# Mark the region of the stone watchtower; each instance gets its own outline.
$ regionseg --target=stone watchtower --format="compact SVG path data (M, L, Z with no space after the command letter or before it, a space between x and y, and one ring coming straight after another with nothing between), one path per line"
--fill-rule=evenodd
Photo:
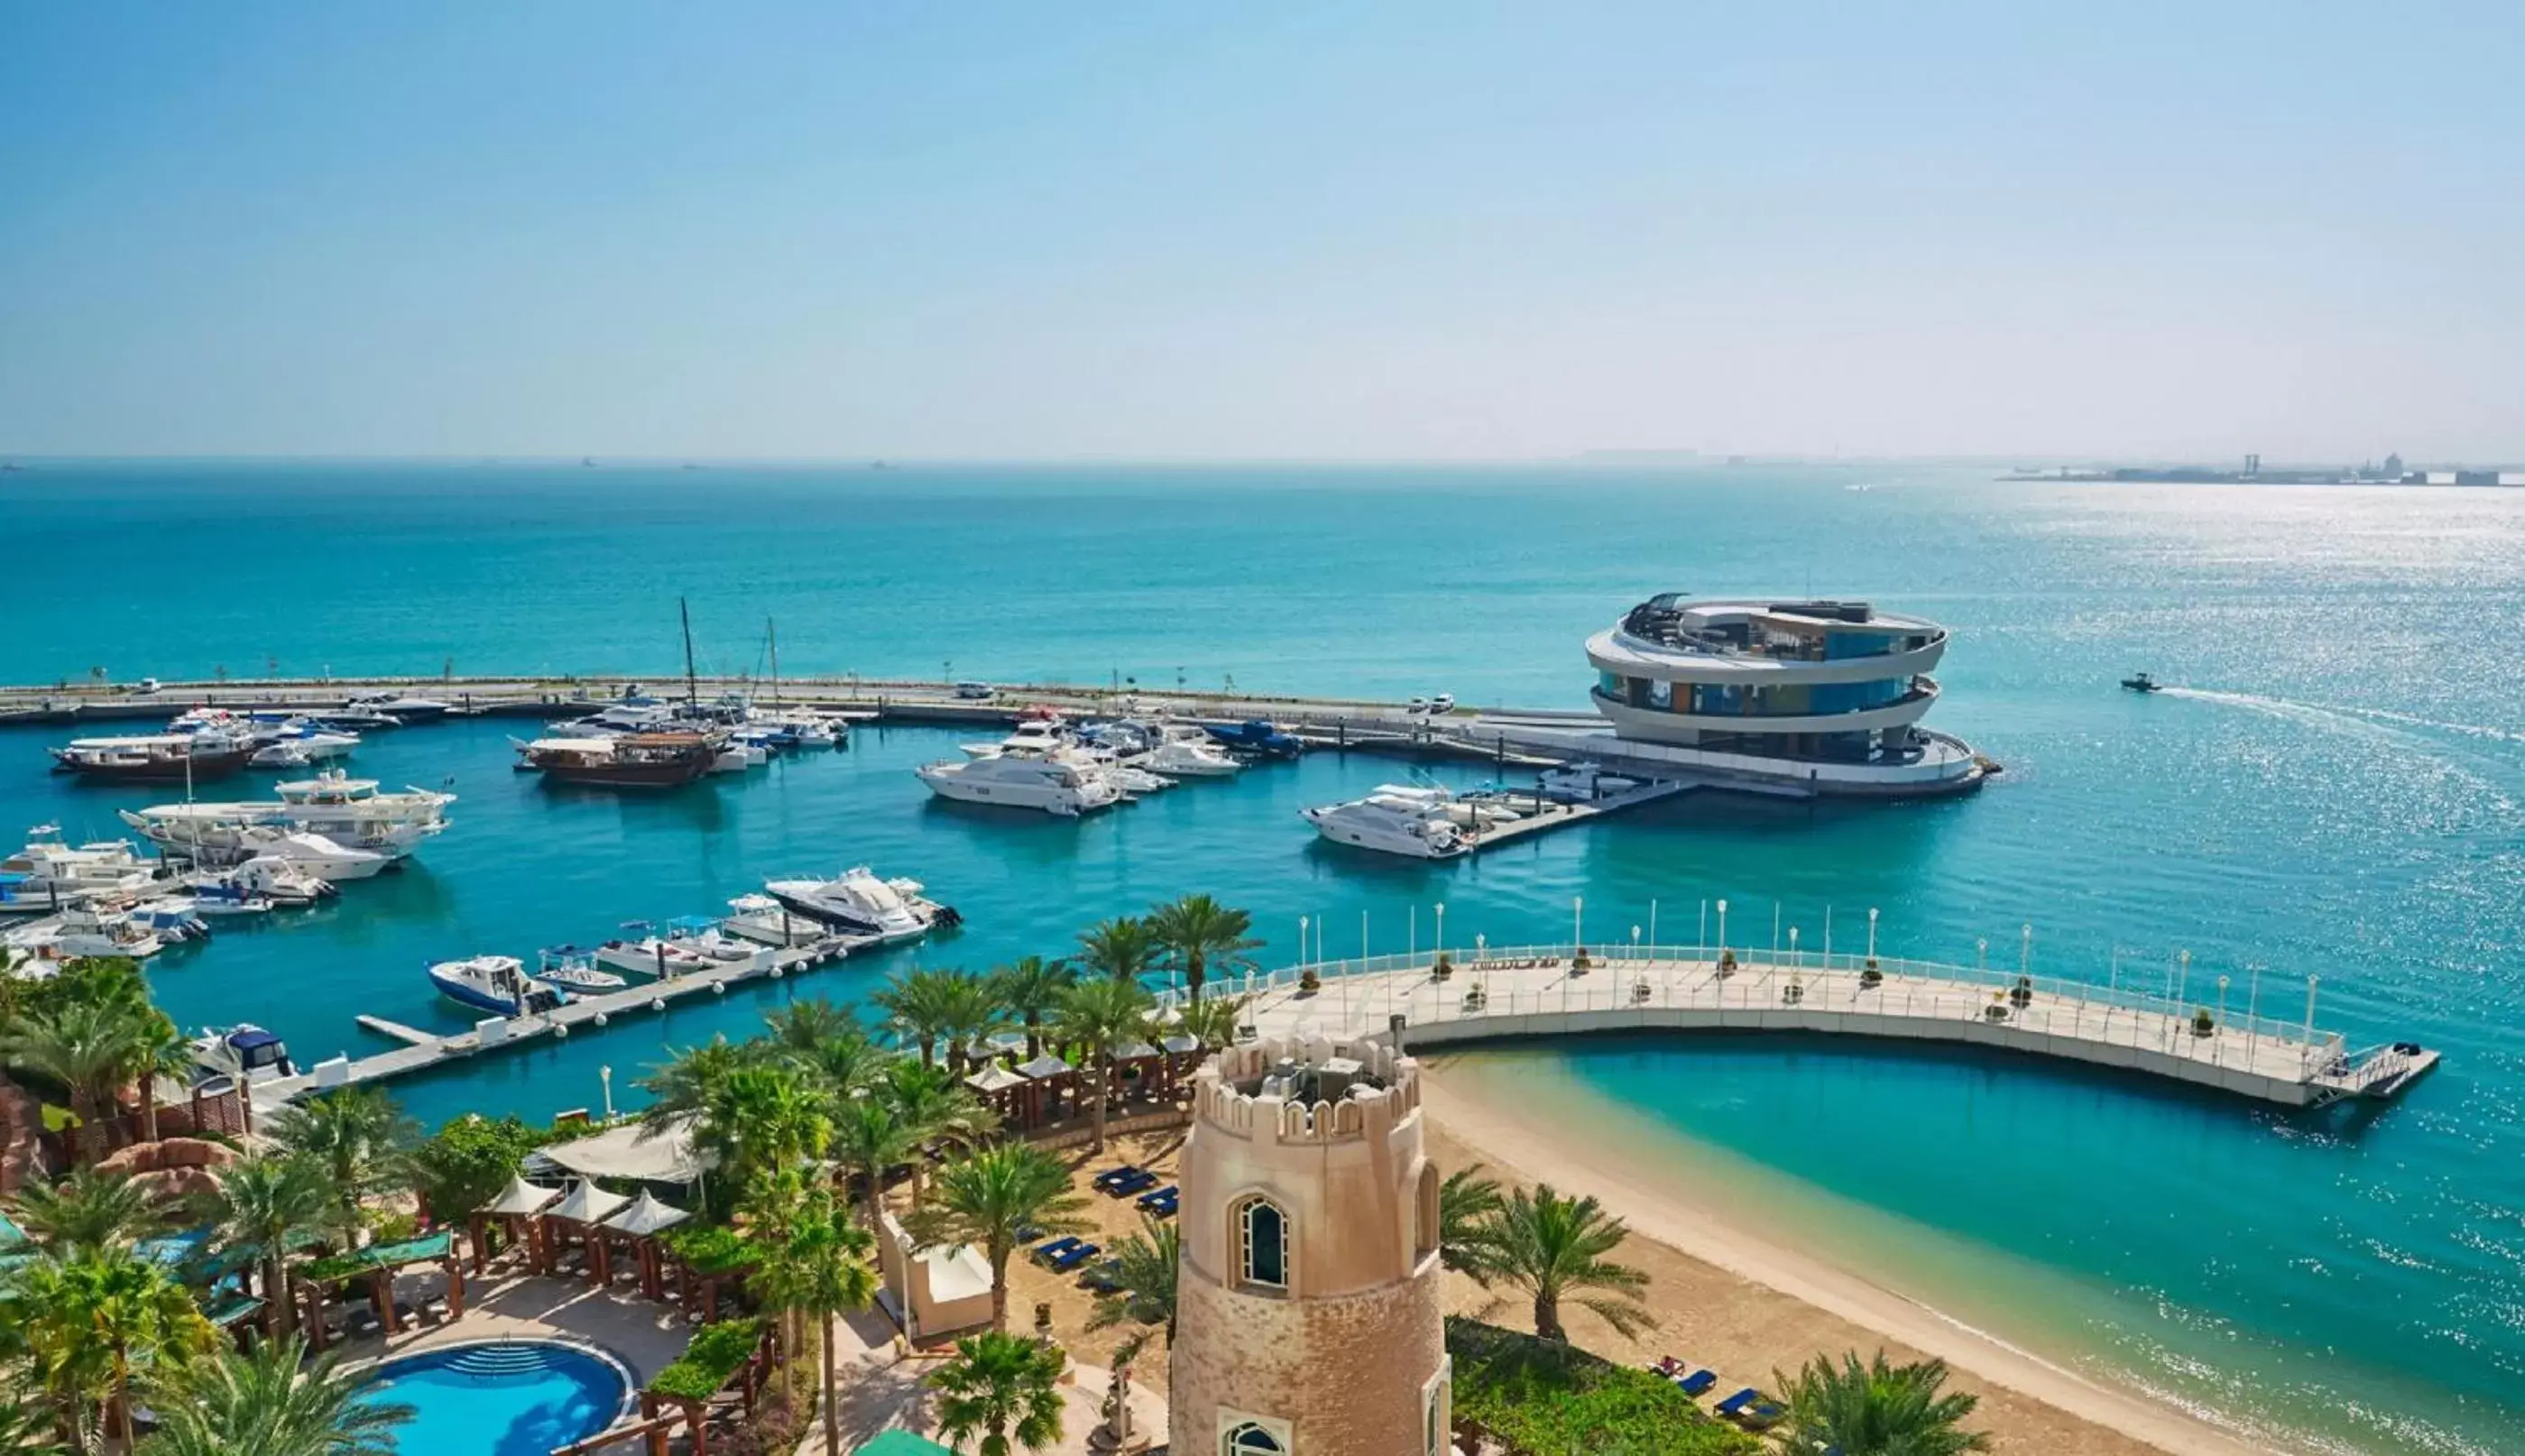
M1194 1125L1181 1156L1178 1328L1170 1358L1170 1450L1177 1456L1446 1456L1451 1415L1438 1244L1439 1173L1424 1155L1417 1064L1384 1044L1303 1039L1227 1048L1195 1074Z

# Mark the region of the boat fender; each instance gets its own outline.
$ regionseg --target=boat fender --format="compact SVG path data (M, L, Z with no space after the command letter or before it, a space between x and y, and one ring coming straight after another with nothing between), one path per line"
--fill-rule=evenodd
M566 1025L556 1025L553 1029L553 1033L556 1039L567 1039L569 1033L569 1028Z
M592 1019L595 1026L602 1029L609 1025L609 1016L605 1013L599 1012Z
M653 997L649 1007L654 1012L662 1012L665 1008L665 1000L661 997Z
M768 970L769 979L783 979L784 971L782 967L775 965Z
M726 988L725 981L714 981L711 986L714 995L723 996Z

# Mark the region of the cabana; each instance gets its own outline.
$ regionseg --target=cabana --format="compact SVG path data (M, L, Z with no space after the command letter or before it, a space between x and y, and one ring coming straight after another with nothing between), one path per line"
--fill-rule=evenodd
M607 1242L600 1230L601 1223L631 1203L630 1199L599 1187L590 1180L582 1179L572 1183L565 1194L537 1217L540 1250L539 1273L554 1274L574 1227L585 1253L587 1268L592 1280L602 1286L610 1275Z
M882 1283L877 1303L916 1344L989 1324L993 1316L993 1277L987 1258L969 1245L958 1244L921 1249L891 1213L883 1215L877 1241Z
M619 1237L634 1258L641 1293L652 1299L663 1299L663 1257L656 1235L690 1219L689 1213L661 1201L645 1189L631 1203L604 1221L597 1230L600 1244L609 1244Z
M995 1061L985 1064L965 1079L965 1083L1007 1124L1017 1124L1022 1120L1024 1095L1020 1089L1032 1084L1027 1077Z
M1021 1094L1022 1126L1029 1130L1054 1120L1062 1096L1075 1088L1078 1073L1068 1063L1047 1053L1016 1067L1015 1072L1028 1079L1029 1084Z
M512 1247L523 1242L527 1249L529 1265L540 1266L542 1261L536 1250L538 1226L535 1217L561 1196L561 1189L527 1181L522 1175L514 1175L506 1188L488 1204L469 1215L469 1229L473 1272L477 1277L483 1274L486 1260L493 1252L490 1233L496 1228Z
M416 1263L439 1263L446 1273L449 1320L462 1319L464 1307L464 1275L454 1247L454 1231L443 1230L418 1238L374 1245L317 1260L293 1270L295 1287L307 1295L306 1322L312 1346L321 1351L328 1341L322 1318L323 1293L328 1287L355 1279L368 1278L372 1307L385 1333L391 1335L401 1330L401 1321L392 1292L397 1270Z
M529 1174L557 1169L579 1177L694 1188L698 1186L714 1161L694 1145L694 1119L685 1117L660 1125L626 1123L593 1134L546 1146L527 1162Z

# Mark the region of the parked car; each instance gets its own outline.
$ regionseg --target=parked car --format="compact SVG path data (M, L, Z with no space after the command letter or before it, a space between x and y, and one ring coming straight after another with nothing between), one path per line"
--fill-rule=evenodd
M996 695L996 689L989 683L980 681L969 680L957 682L954 686L955 695L960 699L978 700L988 700Z

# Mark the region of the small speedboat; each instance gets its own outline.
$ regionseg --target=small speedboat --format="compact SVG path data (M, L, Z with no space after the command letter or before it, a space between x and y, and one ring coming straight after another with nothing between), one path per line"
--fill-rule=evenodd
M442 995L467 1007L510 1017L554 1010L569 1000L567 992L527 975L517 957L483 955L427 966L426 976Z
M790 913L780 902L766 894L747 894L727 901L730 913L720 925L730 934L776 947L810 945L829 934L823 921Z
M569 945L540 950L534 979L583 992L598 992L622 988L628 983L623 978L596 968L593 954Z
M2122 678L2120 684L2125 689L2143 693L2153 693L2162 690L2162 685L2154 679L2152 676L2144 671Z
M252 1024L239 1024L226 1028L205 1028L203 1033L189 1044L196 1069L204 1079L223 1077L251 1083L296 1077L298 1073L280 1036Z
M235 874L204 870L187 877L180 881L183 895L190 900L196 914L207 917L218 917L270 913L277 902L273 896L256 889Z

